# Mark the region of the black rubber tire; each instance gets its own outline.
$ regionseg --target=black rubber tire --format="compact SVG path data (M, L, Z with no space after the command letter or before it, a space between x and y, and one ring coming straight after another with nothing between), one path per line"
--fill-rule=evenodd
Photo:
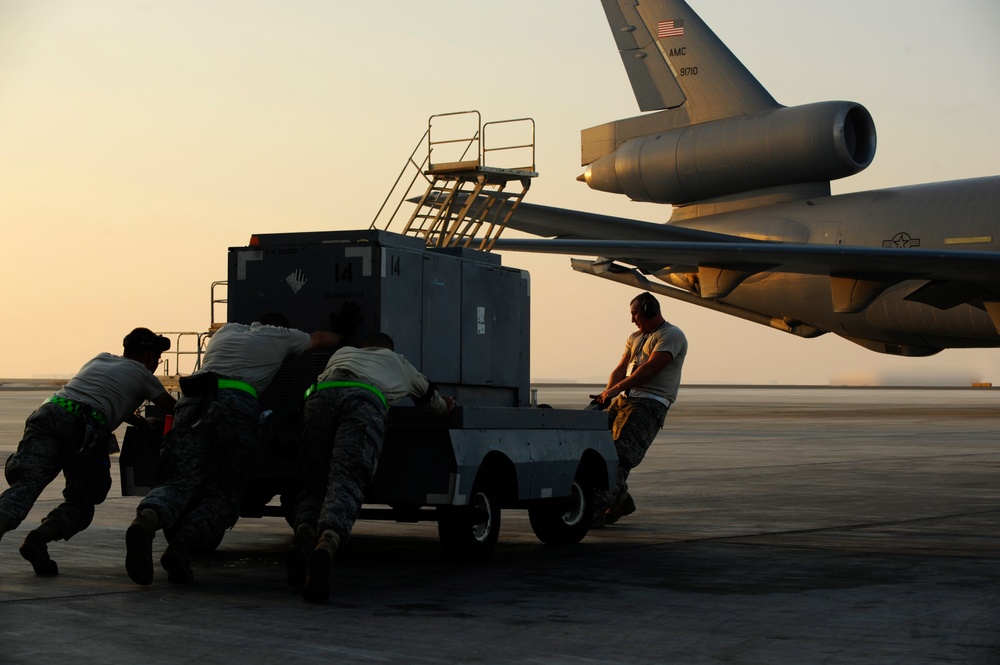
M533 531L540 541L549 545L566 545L579 543L589 532L593 514L594 492L590 484L574 479L570 496L539 501L528 508L529 520Z
M437 510L439 539L449 559L458 563L480 563L488 561L493 555L499 537L501 514L496 492L492 491L487 484L477 483L473 489L469 504L464 506L440 506Z

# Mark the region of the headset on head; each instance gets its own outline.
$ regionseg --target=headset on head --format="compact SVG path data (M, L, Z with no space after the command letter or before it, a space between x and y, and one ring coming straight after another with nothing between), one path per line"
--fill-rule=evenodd
M165 352L170 349L171 343L169 339L150 330L145 328L136 328L123 338L123 348L139 352L153 351L159 353Z
M641 309L643 317L650 318L658 312L657 302L654 296L648 292L644 292L639 296Z

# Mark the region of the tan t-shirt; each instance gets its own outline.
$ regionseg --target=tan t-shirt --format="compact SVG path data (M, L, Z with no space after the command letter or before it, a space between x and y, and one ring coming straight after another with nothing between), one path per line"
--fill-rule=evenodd
M119 426L127 415L135 411L144 400L152 400L165 392L161 382L140 361L103 352L88 362L56 395L93 407L107 417L109 429L113 430Z
M384 348L360 348L345 346L338 350L329 360L326 367L319 377L318 382L327 381L334 372L339 369L347 370L379 389L390 403L408 396L418 398L425 394L429 386L429 380L414 368L404 356ZM447 412L447 405L442 397L435 391L431 400L424 408L437 416Z
M647 361L654 352L669 352L674 359L660 372L646 383L633 388L665 398L672 403L676 400L681 378L682 367L688 348L686 337L680 329L666 321L665 323L650 333L635 332L627 339L625 351L630 359L627 372L628 376L640 365Z
M249 325L229 322L210 338L202 364L202 371L214 371L221 376L249 383L260 393L267 389L286 357L300 354L310 348L311 336L300 330L256 323Z

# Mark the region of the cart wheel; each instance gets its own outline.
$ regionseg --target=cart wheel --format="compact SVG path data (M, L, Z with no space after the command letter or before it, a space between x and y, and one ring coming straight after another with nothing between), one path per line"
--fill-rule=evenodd
M492 557L499 535L501 515L496 492L477 482L468 505L462 506L441 506L437 508L439 539L447 555L451 560L461 563L478 563L487 561Z
M529 507L528 511L530 524L535 534L543 543L551 545L565 545L579 543L588 533L591 523L594 499L593 490L589 483L585 483L578 479L574 479L569 496L540 501Z

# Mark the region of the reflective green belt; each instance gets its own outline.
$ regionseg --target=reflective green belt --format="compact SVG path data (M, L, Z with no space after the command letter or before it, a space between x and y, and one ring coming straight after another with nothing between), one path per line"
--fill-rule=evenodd
M386 399L382 392L375 386L365 383L349 381L330 381L314 384L307 389L304 395L304 399L307 399L318 391L333 388L360 388L370 391L378 397L386 408L388 408L388 404Z
M104 427L108 427L107 419L105 415L96 409L87 405L65 398L55 395L46 399L46 403L52 403L61 407L70 413L77 416L90 416Z
M228 389L239 390L248 393L256 399L257 397L257 391L248 383L236 380L224 379L218 379L218 389Z

